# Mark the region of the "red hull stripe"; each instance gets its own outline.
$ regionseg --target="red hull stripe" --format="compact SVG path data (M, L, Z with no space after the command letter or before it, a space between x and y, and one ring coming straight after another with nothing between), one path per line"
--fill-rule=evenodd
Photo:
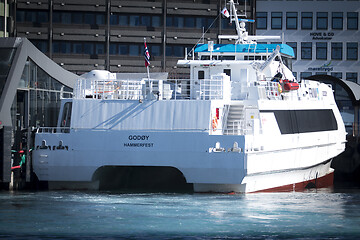
M264 192L282 192L297 191L301 191L305 190L307 186L312 186L318 188L323 188L333 186L334 174L333 172L331 173L319 178L307 181L291 184L273 188L256 191L253 193Z

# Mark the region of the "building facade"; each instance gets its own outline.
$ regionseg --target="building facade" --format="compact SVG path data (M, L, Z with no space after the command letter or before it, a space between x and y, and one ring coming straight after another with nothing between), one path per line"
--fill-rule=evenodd
M95 69L105 69L114 72L144 72L143 49L145 36L151 57L150 72L167 71L172 76L180 77L187 70L176 67L176 63L179 58L184 58L186 48L189 52L197 42L212 40L216 42L218 34L235 34L235 26L230 26L227 19L222 18L220 13L225 3L220 0L186 0L181 2L173 0L142 0L130 1L108 0L93 0L89 1L75 0L18 0L14 6L16 10L14 18L14 36L19 37L26 37L42 51L64 68L73 72L79 74ZM241 0L239 4L239 8L244 16L245 10L248 18L254 18L254 0Z
M293 62L293 69L294 75L300 79L313 75L330 75L342 79L359 83L360 79L360 63L359 58L360 36L359 26L360 4L359 0L257 0L256 19L257 35L283 35L282 41L293 47L295 52L295 58Z

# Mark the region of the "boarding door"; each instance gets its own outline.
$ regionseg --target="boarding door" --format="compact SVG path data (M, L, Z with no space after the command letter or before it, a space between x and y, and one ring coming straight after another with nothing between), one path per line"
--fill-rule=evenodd
M209 67L194 67L193 74L194 78L192 82L191 83L191 98L194 99L199 99L201 94L200 83L205 84L202 82L204 79L209 80L210 78L210 71Z

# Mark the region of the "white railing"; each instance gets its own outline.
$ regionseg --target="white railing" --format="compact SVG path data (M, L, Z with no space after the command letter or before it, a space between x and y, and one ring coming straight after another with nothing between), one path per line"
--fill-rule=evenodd
M267 97L265 98L272 100L280 100L281 98L281 85L279 88L279 84L278 82L264 81L259 81L255 83L257 84L259 91L259 95L263 98ZM263 94L260 93L265 93ZM266 95L264 96L261 95Z
M194 99L205 100L223 99L224 95L224 87L222 79L204 79L198 80L186 79L162 80L153 79L131 80L101 80L79 79L74 90L74 98L83 99L83 98L104 99L138 100L156 98L160 100Z
M223 99L223 80L217 79L201 79L200 82L200 99L202 100L206 100Z
M233 121L229 126L228 124L224 130L224 134L231 135L243 135L248 134L252 132L252 128L248 128L247 129L245 120L242 119L242 120Z

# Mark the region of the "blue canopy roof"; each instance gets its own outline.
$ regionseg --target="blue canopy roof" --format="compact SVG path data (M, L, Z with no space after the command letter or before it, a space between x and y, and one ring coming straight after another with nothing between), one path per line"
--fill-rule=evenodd
M280 53L294 57L294 51L289 45L285 44L214 44L214 53L218 52L249 53L266 53L266 52L270 53L274 51L278 45L280 46ZM202 52L209 52L208 49L208 44L198 44L195 49L195 52L199 53Z

